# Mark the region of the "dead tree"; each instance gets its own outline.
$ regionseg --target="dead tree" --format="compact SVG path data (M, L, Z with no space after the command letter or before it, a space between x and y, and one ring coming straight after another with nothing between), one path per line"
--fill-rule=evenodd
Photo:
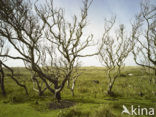
M55 74L55 78L58 80L55 80L57 85L55 85L55 96L60 95L60 93L63 89L65 85L65 84L68 80L68 83L72 92L72 95L74 95L74 91L75 83L79 75L74 75L75 72L79 63L78 59L81 57L93 56L98 54L98 52L93 53L89 54L83 54L83 51L87 48L91 46L93 46L93 44L91 44L93 37L93 35L89 35L86 39L83 35L84 29L85 28L87 24L87 20L88 10L90 6L92 1L88 3L88 0L85 0L83 3L84 6L81 10L81 15L79 19L76 15L73 18L73 22L68 22L65 18L63 9L55 9L53 5L53 1L51 1L44 6L44 8L40 9L37 6L35 7L38 15L42 20L42 23L45 24L46 30L45 36L48 42L51 43L44 53L48 53L51 58L53 57L53 51L49 50L50 47L55 46L57 49L58 54L57 63L56 61L54 62L59 64L53 64L51 65L56 67L59 72L55 72L53 75ZM62 79L60 84L57 83L61 80L59 79ZM45 45L48 46L48 45L49 44Z
M45 8L39 6L35 4L35 10L33 10L32 4L22 0L1 0L0 3L0 18L0 33L4 38L8 40L8 41L21 56L13 56L4 54L0 57L7 57L12 59L16 59L23 60L27 68L31 69L35 73L36 73L39 79L37 80L41 80L49 91L54 94L57 100L60 101L61 99L61 94L60 94L64 87L66 82L71 78L74 67L78 64L76 62L79 57L93 56L98 53L84 55L81 52L88 47L91 46L90 43L93 37L91 34L88 38L82 40L83 30L86 26L87 22L86 17L87 19L87 14L90 3L86 0L84 2L84 6L81 12L81 18L79 22L75 15L73 23L69 23L65 21L62 9L54 9L52 1L48 2ZM50 45L44 45L50 47L56 44L57 50L61 56L57 65L55 66L62 65L56 68L55 70L53 64L48 72L43 68L48 68L41 64L42 55L42 51L40 47L42 45L41 41L46 42L50 42ZM54 56L52 56L53 50L48 53L49 48L45 50L46 61L49 58L53 61ZM63 75L59 76L61 70L65 71Z
M12 68L11 68L5 64L4 63L7 59L7 57L4 57L0 58L0 82L2 93L5 97L6 94L4 82L5 75L4 70L4 68L10 71L11 73L10 77L11 77L12 80L16 82L17 85L24 88L27 95L28 95L27 87L19 82L14 76L14 72ZM6 45L6 41L5 43L4 39L0 38L0 56L3 55L8 55L9 49L10 48L5 47Z
M145 3L141 3L141 9L140 13L136 16L134 23L132 23L132 38L134 38L135 44L136 42L135 47L133 53L135 62L139 65L147 68L151 70L149 71L154 71L155 77L155 82L156 80L156 5L151 5L150 3L144 2Z
M117 78L120 76L121 70L124 66L124 62L128 55L131 51L133 47L133 45L129 40L126 34L125 33L125 29L124 25L120 25L118 30L117 30L116 34L114 34L116 36L110 36L114 33L112 31L111 33L114 24L115 22L115 18L114 18L108 21L107 19L105 23L104 33L102 39L102 44L100 46L100 50L99 59L102 65L104 65L106 67L105 69L107 77L109 80L108 88L107 92L110 96L111 95L113 94L112 89Z
M52 82L54 83L55 81L49 76L45 74L44 73L40 67L38 63L38 62L40 58L39 42L42 37L42 32L44 28L44 24L42 25L40 25L38 18L34 13L32 9L32 4L22 0L1 0L0 3L0 13L0 35L7 40L10 44L20 55L21 56L13 56L6 54L1 55L1 57L7 57L12 59L16 59L23 60L26 66L27 67L31 68L34 72L36 72L41 80L45 83L47 88L53 93L54 93L54 91L49 85L47 82L47 80ZM13 72L10 68L10 70L12 73L13 75Z

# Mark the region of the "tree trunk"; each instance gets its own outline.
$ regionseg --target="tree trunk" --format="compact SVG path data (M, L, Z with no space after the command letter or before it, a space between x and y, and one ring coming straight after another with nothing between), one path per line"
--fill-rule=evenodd
M116 75L115 79L114 77L112 82L111 80L108 87L108 92L107 90L108 95L113 96L112 88L113 88L115 81L117 77Z
M70 88L70 80L68 78L67 83L67 88L71 89Z
M41 96L43 96L43 93L40 89L38 95Z
M58 91L59 87L58 85L58 81L56 79L55 86L55 98L57 99L58 103L60 103L61 97L61 92L60 94L61 90Z
M71 89L72 96L74 97L75 96L74 91L74 89Z
M4 82L4 73L1 62L0 60L0 83L2 94L4 97L6 94Z
M107 93L108 95L112 95L112 90L113 84L111 83L109 83L109 85Z
M32 79L34 90L37 90L39 96L42 96L44 92L45 91L42 91L41 87L39 83L39 82L35 76L35 74L32 74ZM37 85L37 89L35 89L35 82Z
M2 72L0 78L1 76L0 81L0 82L2 94L4 97L6 94L4 82L4 76Z
M55 97L57 100L59 104L61 99L61 94L59 90L58 92L55 92Z
M76 82L76 79L74 79L72 85L71 90L72 96L76 95L74 94L74 90Z

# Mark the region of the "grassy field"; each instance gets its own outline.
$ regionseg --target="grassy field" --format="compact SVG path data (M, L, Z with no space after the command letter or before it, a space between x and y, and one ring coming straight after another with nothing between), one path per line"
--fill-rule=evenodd
M153 83L149 83L149 75L145 73L145 71L139 67L126 67L122 72L121 76L117 79L113 88L113 92L115 93L115 97L109 97L106 92L107 90L108 80L105 75L104 68L96 67L82 67L81 70L82 74L76 82L75 94L72 98L70 90L65 87L62 93L62 100L69 102L73 102L74 105L68 108L60 109L51 109L50 104L55 101L53 96L47 91L44 96L40 97L32 90L32 86L29 72L22 68L14 68L20 75L19 79L22 83L28 80L30 81L26 84L29 90L29 96L26 96L24 90L16 85L9 77L5 78L5 82L7 94L6 98L0 95L0 117L134 117L131 115L121 114L122 110L123 110L122 106L125 105L129 108L131 105L150 108L151 107L156 109L156 85ZM98 80L99 84L94 82L93 80ZM9 74L6 71L6 76ZM131 76L127 75L131 73Z

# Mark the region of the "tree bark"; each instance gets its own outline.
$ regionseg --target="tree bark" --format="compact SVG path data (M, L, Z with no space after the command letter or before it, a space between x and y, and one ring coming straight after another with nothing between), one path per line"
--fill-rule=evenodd
M61 90L57 90L59 89L58 82L58 81L57 79L54 85L55 85L55 98L57 99L58 103L60 103L61 97Z
M114 79L113 77L113 81L109 83L107 94L111 96L112 96L113 93L112 90L113 87L116 79L117 77L117 75Z
M0 73L0 82L2 94L4 97L6 94L4 82L4 72L2 68L0 70L1 75Z
M33 89L38 92L38 95L41 96L43 95L43 93L40 85L39 82L36 77L35 73L31 73L31 77L33 84L34 89L33 87ZM37 85L37 89L35 89L35 82Z
M107 94L110 95L112 94L112 90L113 84L111 83L109 83L109 85L108 89Z
M55 97L57 100L59 104L61 100L61 95L60 91L56 92L55 93Z
M77 78L73 80L73 83L71 89L72 96L75 96L74 90Z
M4 73L1 62L0 63L0 83L2 94L4 97L6 94L4 82Z

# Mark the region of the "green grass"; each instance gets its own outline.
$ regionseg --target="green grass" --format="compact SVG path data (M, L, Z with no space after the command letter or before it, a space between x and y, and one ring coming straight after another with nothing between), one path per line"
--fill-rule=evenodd
M54 101L54 97L47 91L44 96L40 97L32 90L32 86L29 72L23 68L14 68L18 73L22 74L17 77L20 82L26 83L29 91L29 97L25 95L24 90L18 86L7 76L5 80L7 94L6 98L0 95L0 117L130 117L127 115L121 115L122 109L123 104L129 107L132 105L144 107L152 107L156 109L156 86L154 83L150 84L149 81L149 76L139 67L126 67L122 72L122 76L117 79L113 88L113 92L114 92L116 96L114 98L110 97L106 94L107 89L108 81L107 77L105 75L104 68L100 67L82 67L81 70L82 74L76 83L75 94L72 98L70 90L65 87L62 93L62 99L72 101L76 103L75 105L69 108L52 110L48 108L48 104L53 101ZM99 80L99 84L94 83L93 80ZM128 76L129 73L133 74L132 76ZM143 96L138 95L142 92ZM7 70L5 74L8 74ZM37 100L38 104L35 104Z

